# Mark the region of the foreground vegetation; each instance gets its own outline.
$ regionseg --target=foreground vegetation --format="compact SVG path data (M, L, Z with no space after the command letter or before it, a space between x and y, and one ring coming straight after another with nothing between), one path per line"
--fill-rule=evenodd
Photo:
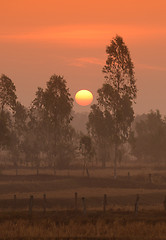
M59 238L57 239L66 238L70 239L79 238L77 239L85 238L85 239L89 238L93 239L94 238L99 239L108 238L113 240L124 239L141 240L154 239L166 239L166 214L162 212L158 211L142 211L136 216L129 212L120 211L116 212L107 212L107 214L103 215L99 212L91 212L85 216L80 212L70 212L62 211L60 212L49 212L44 216L39 213L35 212L31 218L25 213L10 213L10 212L1 214L0 220L1 222L0 227L1 239L34 239Z

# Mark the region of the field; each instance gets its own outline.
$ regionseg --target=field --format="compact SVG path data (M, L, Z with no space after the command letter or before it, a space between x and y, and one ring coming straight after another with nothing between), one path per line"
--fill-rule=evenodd
M82 171L78 169L68 170L57 170L54 176L52 169L40 169L38 176L35 169L18 169L18 175L15 175L15 170L11 169L2 170L0 176L0 239L41 239L56 238L60 239L65 238L91 239L108 238L113 240L120 239L152 239L166 239L166 212L163 204L166 194L166 167L133 166L121 166L118 170L118 176L116 180L113 177L113 169L110 167L105 169L97 168L90 169L90 178L83 176ZM107 197L106 212L103 211L103 199L105 193ZM29 209L29 199L32 194L33 198L32 213ZM138 212L135 212L135 206L136 198L139 193L139 197ZM85 206L83 207L82 197L85 197ZM75 201L75 192L77 192L77 204ZM46 194L46 201L43 200L43 194Z

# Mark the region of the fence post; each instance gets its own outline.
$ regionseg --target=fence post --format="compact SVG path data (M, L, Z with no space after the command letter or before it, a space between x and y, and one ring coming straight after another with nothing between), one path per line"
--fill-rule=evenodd
M152 174L150 172L149 177L149 182L152 183Z
M39 174L39 167L37 165L36 172L37 177Z
M136 197L135 208L135 216L138 212L139 200L139 195L138 193Z
M166 210L166 195L164 201L164 203L163 201L165 212Z
M44 194L43 197L43 212L45 215L46 211L46 205L47 201L46 198L46 194Z
M54 177L56 174L56 170L55 161L54 164L53 168L54 172Z
M16 169L15 167L16 172L16 176L18 176L18 166L16 164Z
M14 210L16 210L16 193L14 196Z
M76 191L75 193L75 211L77 211L77 199L78 195Z
M70 175L70 169L68 167L67 174L69 178Z
M30 217L32 215L33 201L34 197L33 199L33 195L31 195L29 201L29 211Z
M86 167L86 171L88 179L90 176L89 171L87 165Z
M84 215L86 215L86 204L85 199L86 198L82 197L83 210Z
M107 196L108 195L104 194L103 205L103 211L105 214L107 202Z

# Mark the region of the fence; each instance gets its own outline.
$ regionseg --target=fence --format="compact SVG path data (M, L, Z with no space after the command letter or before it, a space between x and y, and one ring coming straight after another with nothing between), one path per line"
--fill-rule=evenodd
M31 216L36 209L44 214L48 211L50 211L54 205L53 203L53 199L47 199L46 194L43 194L43 198L39 199L40 198L35 198L34 195L30 195L29 199L25 199L17 198L16 194L15 193L13 199L8 199L0 200L1 210L3 207L3 210L11 208L10 209L10 211L15 211L15 212L21 208L22 208L26 209L27 213ZM76 191L72 200L68 206L67 210L69 211L82 212L83 215L87 215L89 209L90 212L90 207L88 210L88 199L85 198L87 197L78 197L78 193ZM101 205L99 211L104 214L111 209L108 208L108 198L106 193L102 198ZM132 207L133 211L132 211L136 216L139 212L140 195L138 194L137 193L135 200ZM163 210L165 210L166 212L166 195L163 202L162 201L163 206ZM78 207L78 199L80 204Z

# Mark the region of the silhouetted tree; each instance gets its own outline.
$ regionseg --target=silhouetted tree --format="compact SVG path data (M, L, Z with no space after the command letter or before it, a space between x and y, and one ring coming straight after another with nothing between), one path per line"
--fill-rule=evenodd
M2 74L2 75L0 78L0 146L7 149L11 151L11 148L14 136L13 119L13 113L15 112L16 102L17 97L16 94L16 89L14 84L11 79L6 76L7 75Z
M73 105L73 100L70 95L69 90L66 86L66 82L63 77L57 75L53 75L47 83L46 89L38 88L38 91L36 93L36 97L33 102L31 110L32 114L31 114L36 126L36 131L38 131L38 135L44 151L47 151L48 157L54 164L60 163L59 157L62 162L64 157L65 159L65 155L61 154L62 150L61 150L64 145L64 153L68 149L70 141L71 136L68 136L72 133L69 129L69 124L72 119L71 112Z
M116 178L117 159L118 153L118 148L121 143L127 139L131 123L134 118L134 113L132 105L136 97L137 90L136 85L134 74L134 66L131 59L129 51L127 47L123 41L122 37L118 36L112 39L111 44L106 48L106 52L108 56L106 63L103 69L103 73L105 74L105 79L106 81L103 85L98 91L98 96L97 100L98 102L98 106L102 112L104 119L109 119L106 124L105 129L106 126L112 130L111 139L114 144L115 148L114 167L114 178ZM92 107L92 112L94 111Z
M89 163L94 155L94 149L92 144L92 140L91 140L90 136L86 135L83 135L80 140L80 146L79 148L81 153L83 157L84 162L83 167L83 171L86 171L88 178L89 176L88 163Z
M113 120L111 116L108 111L103 112L98 105L95 104L91 106L91 111L88 118L87 128L90 135L95 143L95 147L97 155L96 157L102 162L102 167L105 167L106 161L108 160L109 154L109 149L112 142L113 141L114 123L112 122Z

